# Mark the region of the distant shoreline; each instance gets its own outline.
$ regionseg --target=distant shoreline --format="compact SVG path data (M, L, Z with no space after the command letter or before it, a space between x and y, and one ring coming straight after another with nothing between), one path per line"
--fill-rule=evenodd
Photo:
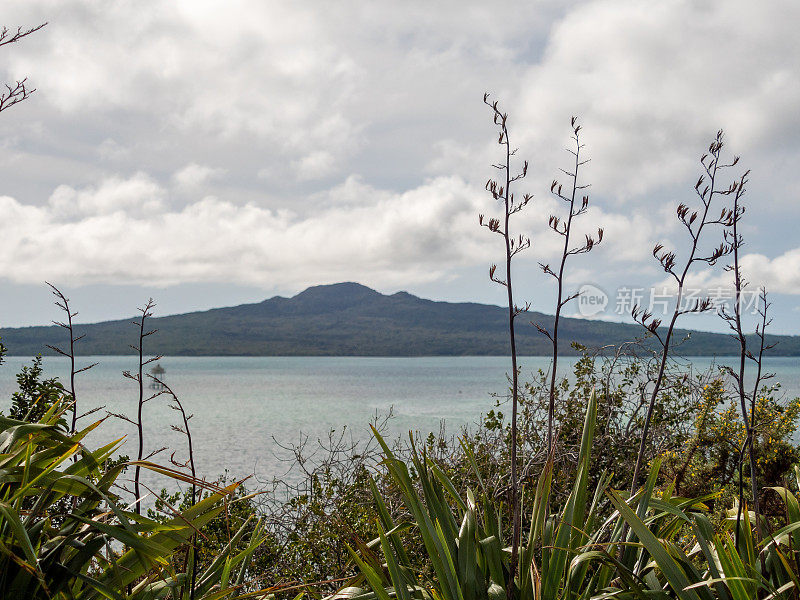
M145 352L176 356L290 356L395 357L474 356L506 356L508 352L507 309L500 306L474 303L451 303L423 299L404 292L386 295L356 283L341 283L309 288L291 298L275 297L256 303L148 319L149 326L159 331L145 345ZM581 354L570 346L573 341L588 349L626 345L639 339L638 350L647 353L657 348L652 339L642 339L646 332L640 325L562 316L559 327L560 334L559 353L567 357ZM130 319L75 326L76 334L84 336L75 346L76 355L123 356L133 353L129 346L137 340ZM56 326L0 329L0 340L7 347L9 355L26 356L55 354L47 346L64 344L64 330ZM729 334L675 329L673 352L686 357L737 356L740 351L738 343ZM554 316L531 311L518 321L516 332L517 353L529 356L552 356L552 344L532 323L551 329ZM767 343L777 343L770 356L800 356L800 336L782 336L767 334ZM747 340L752 348L757 348L761 341L751 334Z

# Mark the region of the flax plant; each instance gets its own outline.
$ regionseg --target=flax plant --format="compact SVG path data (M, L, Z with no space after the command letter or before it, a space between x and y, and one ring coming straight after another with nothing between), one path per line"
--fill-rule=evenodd
M763 363L764 353L772 349L775 345L766 342L766 330L773 321L768 316L771 304L768 300L766 287L760 289L758 313L762 321L756 325L755 335L759 342L758 354L754 354L750 350L746 350L747 358L754 362L756 367L756 374L753 385L753 390L750 396L750 407L749 424L745 446L740 454L740 463L743 462L743 450L747 450L750 458L751 482L753 501L753 508L756 514L756 526L759 537L762 535L761 522L758 516L759 510L758 496L759 490L756 484L756 467L753 444L753 433L756 427L756 410L758 399L758 395L762 382L773 377L775 375L763 372ZM741 517L741 512L744 505L743 498L742 469L740 465L739 500L737 511L737 526ZM748 417L745 411L744 399L740 397L743 419L747 425ZM742 377L740 391L744 391L744 382Z
M78 415L78 407L76 390L75 385L75 378L77 374L87 371L99 363L93 363L83 367L76 369L75 358L75 343L85 337L85 333L76 337L73 322L73 318L79 314L71 310L69 303L69 299L55 286L48 282L44 282L50 287L53 294L56 298L55 305L64 312L66 317L65 321L53 321L54 324L66 330L69 337L69 343L68 350L66 351L57 346L47 344L47 347L60 355L69 359L70 363L70 393L72 404L72 408L71 433L76 431Z
M21 102L29 98L36 90L28 85L26 77L20 80L16 80L14 84L4 84L5 90L0 90L0 112L4 111ZM9 45L20 42L21 40L45 27L48 23L46 22L30 28L17 27L16 31L9 30L6 26L0 27L0 47Z
M181 463L175 460L175 452L171 453L170 462L178 468L189 468L191 475L191 505L198 503L197 492L197 475L194 456L193 443L189 422L194 416L187 414L179 398L169 386L156 376L147 375L153 382L160 387L159 395L167 395L172 401L170 408L180 413L182 425L171 425L172 430L186 436L188 457L186 463ZM196 551L197 537L196 532L190 540L184 564L184 571L191 572L188 583L189 589L189 600L195 600L197 573L197 555Z
M501 203L503 210L502 217L485 219L483 214L479 215L479 224L503 238L505 253L505 278L496 275L497 264L493 264L489 270L490 280L506 288L507 295L509 340L512 370L511 393L512 406L511 429L511 479L510 483L513 527L511 555L511 578L516 570L519 550L521 521L517 450L518 442L517 418L518 414L519 392L517 353L515 331L515 319L530 308L530 304L526 303L523 307L517 306L514 301L512 281L512 259L519 253L530 247L530 239L523 235L515 236L510 233L510 223L511 217L522 210L533 197L527 193L518 201L511 189L513 185L527 175L528 164L525 160L520 173L512 174L512 160L518 150L511 147L507 123L508 115L500 110L497 101L490 102L488 92L483 99L484 103L492 109L493 121L499 130L498 143L503 149L504 155L502 162L491 165L500 172L500 181L493 179L488 180L485 187L495 201ZM513 590L509 580L509 587L513 599Z
M148 364L161 359L160 354L144 360L144 340L158 331L145 329L146 320L152 316L152 310L156 306L151 297L146 304L139 309L140 315L139 319L130 323L138 328L138 345L129 345L132 349L138 353L138 372L133 374L129 371L122 372L124 376L133 380L138 384L137 418L135 422L129 419L122 417L136 426L138 441L137 463L135 467L134 480L134 492L135 510L137 514L141 514L140 471L139 463L144 460L144 434L143 411L144 404L149 400L157 396L158 394L145 398L144 393L144 367ZM151 457L161 450L157 450L146 457Z
M439 464L411 443L410 457L404 460L378 435L385 456L383 463L394 486L399 490L405 510L397 515L372 481L378 536L370 541L356 539L349 545L351 557L360 574L348 580L344 587L326 600L500 600L513 596L525 600L599 600L603 599L754 600L796 599L800 577L800 501L787 487L773 487L785 510L785 520L768 539L754 538L748 511L743 514L740 544L734 543L733 520L713 521L708 504L717 494L688 499L675 494L673 482L657 489L662 461L657 457L650 466L644 486L628 499L609 486L609 475L601 476L593 490L590 486L591 455L595 453L594 432L597 425L597 399L592 393L586 410L575 477L567 483L570 491L563 508L551 515L546 507L553 480L552 454L531 493L528 539L522 543L518 568L508 589L510 558L503 538L502 511L485 486L470 445L462 446L476 473L477 487L460 490ZM420 538L433 576L430 580L419 576L425 567L411 550L411 531ZM628 528L632 534L618 551ZM800 482L800 469L795 467L795 478Z
M738 180L727 187L720 187L719 178L724 170L736 165L739 160L736 156L730 164L720 163L723 146L723 132L719 130L707 153L699 159L704 171L693 188L701 206L694 211L681 202L676 211L679 222L686 228L690 239L688 255L682 266L678 266L676 253L664 249L663 244L657 244L653 250L653 255L667 274L673 279L677 286L675 305L666 330L659 330L663 321L638 305L633 308L632 315L657 341L661 347L658 371L646 413L639 449L631 480L630 494L634 494L639 484L639 474L645 458L649 430L654 410L663 381L676 323L682 315L706 312L714 306L709 298L698 299L684 305L684 292L686 281L692 267L700 262L712 266L723 256L731 252L731 247L722 242L704 254L701 244L704 234L711 225L727 225L729 218L729 210L723 207L718 218L712 217L712 206L718 198L734 194L739 186Z
M579 184L579 169L591 160L582 157L581 152L584 147L580 140L581 126L577 124L577 117L572 116L571 120L572 138L575 144L574 149L566 149L574 158L574 165L571 170L560 170L572 180L571 192L562 193L563 185L554 179L549 190L554 196L568 205L568 212L565 219L551 214L547 225L557 234L563 237L563 247L558 268L554 271L549 264L540 263L543 272L553 277L557 285L556 307L552 332L540 325L534 324L551 342L553 346L547 419L547 447L548 453L552 452L558 358L559 324L562 310L567 303L578 297L579 293L564 296L564 272L567 259L571 256L588 253L603 240L603 228L598 228L596 238L586 235L582 243L576 246L571 246L573 220L587 212L589 205L589 196L584 194L578 202L578 194L589 187L589 184Z
M40 600L148 600L189 597L180 593L188 574L171 566L171 560L191 538L221 515L224 501L236 492L239 482L223 487L201 482L211 494L160 523L120 507L112 489L125 463L110 460L119 447L120 439L94 450L85 446L86 435L103 425L102 419L77 432L68 432L64 417L71 408L67 398L52 404L38 422L17 421L0 415L0 597ZM253 530L242 551L233 542L222 549L211 565L198 575L195 597L207 600L235 597L241 590L255 551L266 539L260 522ZM193 477L144 461L135 465L183 482L195 482ZM245 533L244 527L233 536L238 542Z
M588 489L591 452L598 404L593 393L586 411L576 474L566 505L558 515L550 516L547 508L553 472L552 456L548 460L532 495L530 526L527 539L520 547L519 564L512 566L503 537L502 513L485 486L474 456L467 444L462 445L479 482L479 489L459 493L454 483L437 463L416 448L412 436L410 464L398 457L375 430L376 436L382 447L389 476L400 491L411 522L396 522L373 482L372 488L378 514L379 538L360 546L360 554L351 549L351 554L363 577L350 581L347 587L329 600L348 598L387 600L394 597L403 600L490 600L515 597L527 600L587 597L602 588L605 578L588 577L589 560L580 560L586 546L592 547L600 540L595 535L605 533L599 515L600 501L609 479L603 478L593 496ZM430 588L414 575L419 569L404 547L402 533L413 527L422 539L426 557L430 560L436 578ZM372 594L359 587L363 579L369 584ZM376 555L379 547L383 557Z
M743 244L743 238L739 230L739 224L746 210L741 202L746 190L748 171L739 179L733 198L733 207L728 214L727 230L724 235L732 254L732 261L725 269L733 275L734 299L732 313L721 305L719 314L727 323L739 346L738 365L736 369L729 367L725 368L734 381L736 395L739 401L745 432L745 440L740 453L740 462L744 461L745 450L749 458L752 507L754 511L756 531L760 540L762 534L760 518L756 464L753 443L753 431L755 415L755 393L750 403L750 414L748 415L748 400L745 388L745 365L749 353L742 323L742 293L748 282L743 278L740 260L740 249ZM737 526L740 519L743 500L742 469L740 464L739 495L739 507L737 511ZM756 384L756 394L758 389L758 384ZM737 543L739 533L737 528Z

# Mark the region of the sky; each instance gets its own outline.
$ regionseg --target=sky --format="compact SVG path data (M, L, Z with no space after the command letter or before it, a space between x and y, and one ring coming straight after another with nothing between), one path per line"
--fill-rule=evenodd
M567 305L566 314L626 321L632 299L658 310L669 280L650 252L659 242L685 260L689 238L675 216L677 204L698 205L693 189L702 169L699 160L720 128L725 131L724 156L742 158L724 177L736 179L749 169L742 264L752 298L761 285L769 289L774 333L800 334L800 38L796 34L800 4L793 0L632 2L619 0L502 2L354 2L188 1L12 0L4 5L1 25L30 27L46 21L48 26L16 44L0 47L0 80L11 83L26 76L37 92L0 116L0 326L42 325L59 316L44 281L58 285L70 298L81 322L127 317L152 296L161 315L293 295L311 285L355 280L387 294L402 290L437 300L504 303L504 290L488 280L488 267L504 258L503 240L478 226L478 214L497 215L501 207L483 189L502 153L484 92L506 112L516 159L529 161L528 175L514 190L534 197L512 222L512 232L531 236L531 248L514 259L515 294L535 310L553 313L554 284L538 265L558 260L560 238L546 227L550 214L564 215L565 205L550 194L550 184L570 165L571 117L577 115L587 163L579 173L590 197L590 210L576 221L576 233L604 228L604 241L589 255L571 257L566 267L568 291L582 290L598 302ZM689 278L691 288L723 299L732 279L721 264L696 266ZM727 325L712 314L682 319L684 326L723 332ZM709 227L705 243L719 244L721 232Z

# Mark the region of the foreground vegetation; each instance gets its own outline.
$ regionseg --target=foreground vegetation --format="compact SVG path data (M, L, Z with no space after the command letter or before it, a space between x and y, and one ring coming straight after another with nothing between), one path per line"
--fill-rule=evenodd
M224 598L241 580L257 547L263 542L262 525L256 525L246 538L241 527L213 560L199 568L194 567L195 554L191 547L197 536L233 503L238 483L223 487L211 486L206 498L159 521L142 517L121 500L115 485L122 470L133 464L187 482L188 476L150 462L128 463L112 459L120 441L90 451L82 442L88 433L102 424L100 420L82 430L70 433L64 416L69 414L69 404L62 396L48 406L42 404L39 395L28 413L18 420L0 416L0 598L130 598L183 597L190 586L192 598ZM18 410L25 398L19 397L14 409ZM39 412L35 422L29 418Z
M59 383L29 369L21 375L10 418L1 418L0 538L3 567L0 597L83 598L198 598L326 596L376 598L507 598L510 569L509 427L503 397L479 424L452 437L445 433L386 442L376 427L374 441L354 445L325 441L328 453L311 467L306 460L311 449L293 449L306 472L303 482L290 490L277 484L253 496L243 484L192 480L187 471L143 461L140 466L198 487L151 505L147 516L137 514L130 504L125 475L135 463L114 460L116 444L90 451L81 442L90 430L103 426L102 419L73 434L68 429L69 402ZM800 400L782 404L766 390L760 405L756 445L767 533L757 539L751 510L744 510L737 522L738 450L744 431L725 396L722 374L709 372L687 381L678 362L667 373L670 397L654 425L647 482L632 498L622 491L635 458L643 412L629 402L647 382L653 365L634 357L597 357L586 353L575 369L571 384L562 379L558 386L556 427L560 434L553 453L544 452L548 375L527 384L522 395L519 428L522 469L523 542L513 580L513 595L518 598L663 597L694 598L796 597L800 505L797 500L798 448L791 443L800 415Z

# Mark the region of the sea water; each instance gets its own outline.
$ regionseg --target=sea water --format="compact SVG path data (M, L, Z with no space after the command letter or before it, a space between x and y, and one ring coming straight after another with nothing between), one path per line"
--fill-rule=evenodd
M448 433L457 434L462 426L474 424L508 394L509 358L499 357L435 357L401 358L344 357L165 357L158 362L166 369L164 379L193 416L190 422L198 473L213 479L227 470L231 478L252 475L264 482L285 472L289 454L280 447L305 442L308 452L332 436L358 441L370 436L369 423L393 413L387 424L387 435L394 436L413 430L425 434L439 431L444 421ZM80 422L85 426L109 413L123 414L135 421L138 396L138 383L122 376L124 370L135 371L138 365L134 356L79 357L78 366L98 362L97 366L77 376L76 390L80 413L99 408ZM145 454L167 446L157 460L166 464L173 451L175 462L186 461L186 438L171 427L181 425L180 414L169 408L170 400L162 395L147 402L143 409ZM123 420L110 417L89 439L93 444L123 438L120 452L135 458L137 447L135 427ZM775 372L784 397L800 396L800 359L777 356L766 361L767 370ZM6 412L16 385L14 376L30 359L9 356L0 370L0 409ZM522 381L530 380L534 371L550 368L550 357L521 357ZM45 375L68 381L68 361L62 357L45 357ZM735 359L692 358L691 366L697 373L718 364L735 365ZM567 375L576 361L575 357L564 357L559 364L559 371ZM146 398L154 391L145 387Z

